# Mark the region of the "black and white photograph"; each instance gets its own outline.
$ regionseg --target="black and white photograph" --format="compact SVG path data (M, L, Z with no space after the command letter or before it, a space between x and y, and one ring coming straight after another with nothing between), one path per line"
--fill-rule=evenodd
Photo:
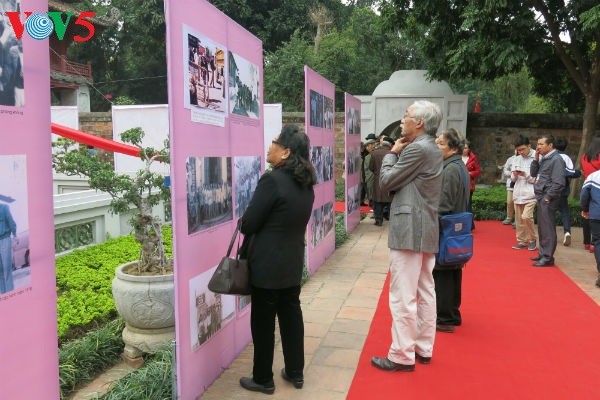
M251 302L251 297L250 295L247 295L243 296L236 296L237 300L237 305L238 317L240 313L250 309L246 308Z
M360 185L356 185L349 188L348 191L347 206L346 208L349 215L360 208Z
M197 349L225 326L229 321L233 319L235 312L235 296L217 294L210 291L207 286L216 268L216 266L193 278L189 282L190 304L190 318L191 346L193 350Z
M333 130L334 128L334 104L333 100L325 96L324 97L324 126L326 129Z
M346 118L348 130L348 134L356 135L360 134L361 127L360 122L360 110L350 107L348 110Z
M31 285L30 270L29 233L28 208L28 196L26 162L26 155L9 155L0 157L0 209L0 295L11 292L17 289Z
M227 113L227 82L225 70L227 50L225 46L215 43L207 37L194 33L184 26L184 38L187 50L184 54L186 58L184 65L185 96L184 105L188 108L223 113Z
M249 204L261 174L261 156L241 156L239 157L234 157L234 171L235 193L235 211L236 219L243 215Z
M231 157L188 157L186 162L187 184L187 200L188 234L192 234L229 221L233 220L232 199L232 180Z
M313 248L318 246L322 239L326 237L332 230L334 226L334 222L335 218L334 214L333 201L325 204L320 207L313 210L311 221L311 228L312 244Z
M315 147L311 147L311 162L315 170L317 177L317 184L319 184L331 180L333 177L333 152L331 147L313 146Z
M4 106L25 107L25 100L23 70L23 47L22 40L18 40L15 35L13 29L5 12L19 10L21 1L17 0L0 0L0 106Z
M234 114L255 119L259 119L260 115L260 96L259 67L233 52L229 52L228 60L229 66L229 110Z
M347 170L347 174L350 175L359 172L361 158L360 153L360 147L352 147L347 150L347 158L346 162Z
M324 123L323 118L323 95L310 89L310 125L316 127L323 127Z

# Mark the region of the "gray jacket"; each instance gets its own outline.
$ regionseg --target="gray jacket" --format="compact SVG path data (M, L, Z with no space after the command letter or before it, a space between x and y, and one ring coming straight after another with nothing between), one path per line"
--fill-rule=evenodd
M390 208L390 220L388 238L388 247L397 250L408 250L427 253L434 253L438 252L439 238L438 209L440 200L442 180L443 158L440 150L431 136L424 134L415 139L412 143L405 147L399 155L389 154L385 156L381 167L380 182L381 189L393 193L393 198Z
M540 162L534 160L531 162L530 171L531 176L537 178L534 187L534 192L537 200L546 199L550 201L559 199L565 185L565 163L557 150L553 150L552 152L544 156Z

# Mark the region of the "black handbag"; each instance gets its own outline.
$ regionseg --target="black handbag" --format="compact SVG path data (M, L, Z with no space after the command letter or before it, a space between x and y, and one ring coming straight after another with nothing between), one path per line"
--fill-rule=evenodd
M250 295L249 270L247 260L240 258L239 240L235 258L230 257L231 252L239 232L240 228L241 220L239 220L230 242L226 256L222 258L208 284L208 289L215 293L235 295Z

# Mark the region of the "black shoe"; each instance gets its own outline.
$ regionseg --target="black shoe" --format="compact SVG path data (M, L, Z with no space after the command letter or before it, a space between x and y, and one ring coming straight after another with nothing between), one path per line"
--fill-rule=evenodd
M455 329L455 326L453 325L437 324L436 326L436 330L440 332L453 333L454 333Z
M391 361L386 357L372 357L371 364L377 368L387 371L411 372L415 370L415 365L407 365L396 363Z
M431 357L426 357L422 356L417 353L415 353L415 360L420 363L423 364L430 364L431 362Z
M546 260L542 258L538 261L532 264L533 266L538 267L549 267L554 266L554 259L550 259Z
M245 389L250 391L261 392L267 394L273 394L275 390L275 386L273 380L270 381L265 384L259 384L254 381L252 377L242 377L239 382L241 386Z
M531 257L530 260L535 261L539 261L543 258L542 257L538 255L539 256Z
M283 379L289 382L293 383L294 387L297 389L302 389L304 383L303 378L292 378L288 376L285 370L285 368L281 368L281 375Z
M377 221L373 224L376 226L382 226L382 221Z

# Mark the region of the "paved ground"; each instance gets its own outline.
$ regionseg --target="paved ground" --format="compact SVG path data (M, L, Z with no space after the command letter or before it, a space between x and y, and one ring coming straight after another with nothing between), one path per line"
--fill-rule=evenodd
M249 392L239 386L239 377L251 375L253 347L249 345L234 362L209 388L201 397L202 400L245 399L283 399L340 400L345 399L353 378L357 363L386 277L388 266L387 235L387 223L381 228L374 226L371 218L363 220L347 242L332 255L303 288L301 297L305 323L305 352L306 356L305 387L299 391L279 376L279 371L283 365L281 346L277 339L274 364L276 392L273 396ZM562 270L585 292L600 305L600 290L594 286L596 275L594 256L583 249L581 228L574 228L571 248L562 246L562 233L555 258ZM110 382L128 372L121 364L77 393L72 399L94 399L103 392ZM513 229L498 222L499 229Z

